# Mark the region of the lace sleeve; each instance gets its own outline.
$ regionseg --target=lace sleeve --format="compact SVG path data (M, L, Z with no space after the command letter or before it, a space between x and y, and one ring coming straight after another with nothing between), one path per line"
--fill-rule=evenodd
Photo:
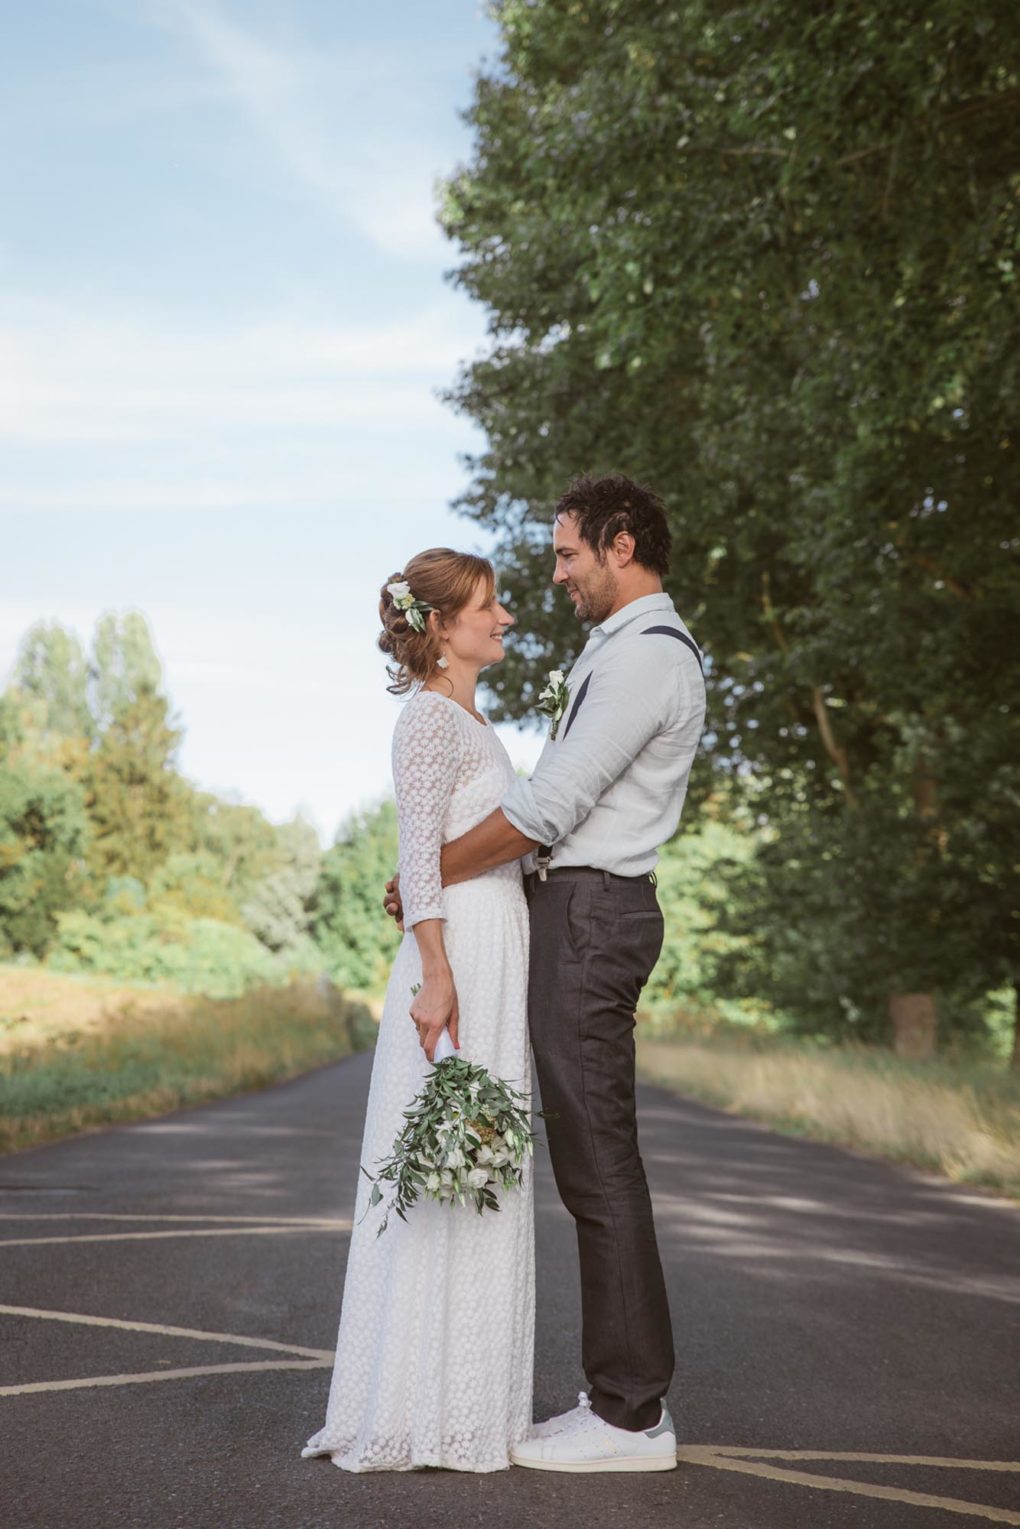
M449 801L461 762L461 737L454 712L440 695L426 703L423 695L408 703L393 734L392 763L398 822L400 888L406 929L425 919L445 918L440 871L440 854Z

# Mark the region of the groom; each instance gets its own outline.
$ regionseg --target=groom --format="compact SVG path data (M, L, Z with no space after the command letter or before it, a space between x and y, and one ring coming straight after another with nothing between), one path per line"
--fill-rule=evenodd
M661 499L622 475L574 480L555 508L553 582L565 588L580 621L595 623L568 680L569 699L530 780L517 779L496 811L441 851L443 883L454 884L524 855L530 913L529 1022L552 1165L559 1193L576 1222L582 1290L582 1362L591 1390L576 1409L540 1424L510 1453L514 1464L538 1469L576 1471L671 1469L676 1463L674 1430L664 1403L674 1366L670 1316L645 1175L637 1143L633 1031L637 999L660 953L664 926L655 891L656 850L676 831L704 719L705 697L700 654L662 585L672 543Z

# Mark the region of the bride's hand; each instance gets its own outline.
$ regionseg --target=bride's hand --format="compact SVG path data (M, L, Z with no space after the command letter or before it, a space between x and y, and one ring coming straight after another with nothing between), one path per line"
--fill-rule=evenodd
M448 971L426 978L413 1000L410 1011L411 1017L417 1028L419 1040L429 1061L433 1062L435 1048L443 1028L447 1027L454 1046L459 1048L458 1027L459 1012L457 996L451 972Z

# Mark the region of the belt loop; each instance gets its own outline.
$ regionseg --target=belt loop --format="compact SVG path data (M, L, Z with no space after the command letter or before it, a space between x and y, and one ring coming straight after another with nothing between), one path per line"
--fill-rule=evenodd
M603 868L602 871L603 885L605 889L609 889L611 882L610 874L607 870Z
M656 873L654 870L649 873L649 879L653 888L657 887L657 878Z

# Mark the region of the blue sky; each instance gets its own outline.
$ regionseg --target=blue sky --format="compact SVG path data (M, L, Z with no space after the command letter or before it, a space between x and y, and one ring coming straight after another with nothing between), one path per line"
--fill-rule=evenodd
M0 145L0 676L7 678L21 637L36 619L59 620L88 642L100 611L140 609L150 620L170 696L186 729L180 766L197 784L257 803L277 822L303 809L328 843L344 815L387 789L389 736L399 704L386 694L375 607L378 585L414 552L436 543L488 551L486 536L447 508L466 480L458 455L482 444L476 432L435 398L484 342L484 316L442 280L457 256L434 225L435 180L469 155L469 135L457 112L470 101L474 70L496 50L495 30L477 0L362 5L340 0L53 0L5 11L0 74L7 130ZM500 729L515 762L527 766L538 753L538 732Z

